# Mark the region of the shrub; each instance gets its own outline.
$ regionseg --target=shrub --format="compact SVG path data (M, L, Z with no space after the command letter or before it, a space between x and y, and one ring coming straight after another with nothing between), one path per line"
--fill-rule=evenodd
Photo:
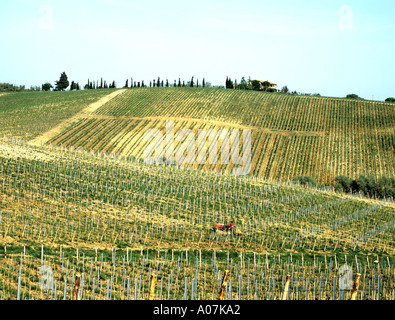
M318 183L317 182L314 178L308 175L304 176L298 176L294 178L294 182L299 182L301 185L306 186L317 186Z
M346 176L337 176L335 179L335 190L340 191L346 192L348 193L352 191L351 187L353 180L350 178Z

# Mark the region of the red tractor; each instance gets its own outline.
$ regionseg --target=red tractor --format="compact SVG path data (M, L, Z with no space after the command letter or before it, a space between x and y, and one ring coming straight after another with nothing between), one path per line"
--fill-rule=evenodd
M215 224L213 228L212 227L213 232L217 232L217 230L225 232L231 232L235 235L241 236L242 234L241 230L232 225L228 225L220 223L216 223L218 224Z

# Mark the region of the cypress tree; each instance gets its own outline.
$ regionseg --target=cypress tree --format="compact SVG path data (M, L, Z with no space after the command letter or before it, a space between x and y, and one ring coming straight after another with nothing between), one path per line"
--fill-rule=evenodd
M68 78L65 72L62 72L59 81L57 81L55 82L55 86L56 90L63 91L69 87L69 83Z

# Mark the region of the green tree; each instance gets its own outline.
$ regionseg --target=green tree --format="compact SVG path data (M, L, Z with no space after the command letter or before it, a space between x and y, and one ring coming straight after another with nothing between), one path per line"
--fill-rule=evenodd
M348 99L362 99L356 94L349 94L345 97Z
M227 77L226 79L225 88L228 89L233 89L234 87L234 86L233 82L230 77Z
M65 72L63 72L60 77L59 81L56 81L55 84L55 90L59 91L63 91L69 87L69 83L68 78Z
M70 90L79 90L79 86L77 82L76 84L73 80L70 86Z
M259 80L254 80L252 81L251 82L252 90L259 91L261 91L261 84Z
M368 184L368 180L364 175L360 175L359 178L356 179L352 182L351 187L353 192L362 192L363 194L367 194L368 192L367 186Z
M335 179L335 190L340 191L346 192L347 193L351 192L352 179L346 176L337 176Z
M54 87L49 83L48 82L43 84L42 85L42 91L49 91Z
M246 82L245 77L242 77L239 86L238 84L238 88L242 90L246 90L248 86L247 81Z
M393 102L391 103L395 102L395 98L391 97L388 98L384 101L387 102Z
M386 177L381 177L377 182L376 187L378 196L383 199L391 197L393 194L393 189L391 179Z

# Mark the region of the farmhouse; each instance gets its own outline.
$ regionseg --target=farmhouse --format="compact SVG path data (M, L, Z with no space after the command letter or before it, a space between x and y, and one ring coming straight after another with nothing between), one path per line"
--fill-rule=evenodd
M260 80L253 80L249 82L249 86L250 84L251 86L252 82L256 82L258 81L260 85L260 90L263 91L267 91L276 92L278 91L276 82L275 84L267 80L266 81Z

